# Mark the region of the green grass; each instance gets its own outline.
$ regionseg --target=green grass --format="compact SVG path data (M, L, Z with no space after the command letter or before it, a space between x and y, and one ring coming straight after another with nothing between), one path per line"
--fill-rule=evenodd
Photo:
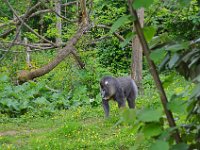
M89 106L79 107L75 107L68 110L54 111L56 112L49 116L39 113L29 112L19 118L10 118L0 113L0 150L6 150L11 149L16 150L20 149L21 150L37 149L42 150L61 150L66 149L77 150L81 149L94 150L125 150L137 144L136 136L136 132L130 124L124 123L119 123L121 116L121 111L117 108L117 104L111 101L111 111L109 119L105 119L103 110L101 106L95 107L93 108ZM148 107L155 108L162 107L158 94L155 88L146 85L145 89L145 93L137 99L136 103L137 109L140 109L147 106ZM170 86L166 87L166 92L169 98L175 93L180 93L184 91L184 88L186 88L188 83L181 78L177 78ZM177 120L177 125L185 121L185 115L182 114L177 116L179 116L179 120ZM148 141L144 141L144 147L139 149L147 149Z
M129 147L134 145L135 134L131 132L131 126L124 124L116 125L116 124L120 118L120 113L115 104L111 104L112 106L111 115L109 119L105 119L103 116L103 111L101 107L92 108L90 107L81 107L68 110L64 111L59 111L53 116L44 118L40 117L33 117L29 114L17 119L9 119L7 122L5 117L4 121L1 121L0 128L0 149L37 149L77 149L129 149Z

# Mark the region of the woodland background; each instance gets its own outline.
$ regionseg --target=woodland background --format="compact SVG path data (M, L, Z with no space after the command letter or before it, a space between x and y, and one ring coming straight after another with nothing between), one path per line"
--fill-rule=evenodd
M40 0L0 0L0 149L155 149L171 149L175 150L194 149L199 149L200 145L200 46L200 0L130 0L126 1L120 0ZM126 109L122 111L117 108L116 104L111 102L111 116L108 120L104 118L99 89L99 81L104 75L123 76L131 75L138 85L140 92L136 102L136 109L132 110Z

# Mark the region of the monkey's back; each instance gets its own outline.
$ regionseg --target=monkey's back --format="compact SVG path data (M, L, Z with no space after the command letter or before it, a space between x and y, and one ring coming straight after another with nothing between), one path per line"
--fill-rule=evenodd
M119 81L117 82L119 82L122 89L126 98L128 95L129 97L130 93L135 93L133 94L137 95L138 90L137 92L137 87L134 81L131 77L120 77L116 79Z

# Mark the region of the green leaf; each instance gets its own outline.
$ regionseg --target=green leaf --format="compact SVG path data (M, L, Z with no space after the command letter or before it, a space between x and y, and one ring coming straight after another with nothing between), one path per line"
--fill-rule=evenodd
M181 43L175 44L170 46L165 49L172 52L176 52L181 50L188 49L189 45L189 42L183 42Z
M150 58L154 61L158 61L162 60L166 53L164 49L157 49L153 51L151 51L150 56Z
M175 129L178 129L174 127L172 128L168 128L163 131L159 137L160 140L169 140L172 133Z
M198 64L200 58L199 57L198 55L196 58L193 58L188 66L189 68L193 67L193 66L195 63Z
M5 82L9 81L9 77L7 75L3 74L1 74L0 77L0 82Z
M154 36L150 42L149 41L149 45L150 49L153 49L158 46L164 43L168 43L170 41L169 37L167 33L164 33L158 36Z
M166 77L163 82L163 86L166 88L173 83L174 79L176 75L173 73L169 74L171 75L166 76Z
M151 145L150 150L169 150L169 144L167 142L159 140L156 141L156 142Z
M120 45L120 47L124 47L132 40L135 35L133 32L129 32L126 37L125 41L123 41Z
M148 26L150 27L144 27L143 30L145 38L147 41L147 42L151 41L154 36L156 32L156 28L152 26Z
M129 15L126 15L121 17L116 21L115 21L110 30L111 33L115 32L117 29L128 22L130 17Z
M141 110L138 115L138 118L140 121L147 122L159 121L159 120L162 116L162 111L160 110L158 110L146 109L148 108Z
M0 99L0 104L2 104L3 108L9 108L11 110L17 110L18 112L19 108L19 103L13 99L6 98L1 100Z
M122 116L123 116L124 121L128 122L129 123L134 123L136 119L136 114L135 109L125 109L123 112Z
M147 137L151 137L159 135L162 131L162 125L158 123L153 123L155 122L146 124L145 125L143 129L143 132L146 138Z
M200 83L200 75L199 75L192 80Z
M136 133L136 138L134 139L136 139L133 147L130 148L130 150L138 150L141 144L145 141L145 137L143 133L138 133L137 135Z
M183 6L188 6L189 5L191 0L178 0L179 3Z
M199 49L193 48L195 49L191 49L191 51L185 54L182 58L183 61L185 62L189 61L193 59L193 55L194 56L198 55L199 51Z
M200 89L200 83L198 83L192 91L192 93L190 97L191 98L195 98L193 97L198 98L200 95L200 91L199 93Z
M189 148L189 146L185 143L178 143L180 144L173 145L171 148L171 150L188 150Z
M167 104L168 109L169 109L173 112L181 114L185 112L186 112L186 106L187 108L185 101L178 99L174 99Z
M168 64L169 68L173 68L176 64L178 61L180 57L179 54L175 53L170 60Z
M45 97L39 97L33 102L39 105L46 105L50 103L48 100L47 101Z
M134 0L133 7L134 9L138 9L142 7L147 8L152 4L154 0Z

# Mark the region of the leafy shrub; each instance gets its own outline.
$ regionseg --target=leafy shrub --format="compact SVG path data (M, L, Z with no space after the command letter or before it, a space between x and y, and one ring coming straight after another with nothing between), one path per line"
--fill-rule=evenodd
M39 81L41 82L28 82L21 85L15 86L13 86L9 81L9 77L4 74L3 73L0 77L1 84L0 85L0 111L1 113L5 113L12 117L15 117L23 114L29 111L37 112L38 111L46 113L53 112L53 110L58 109L66 109L73 105L77 105L75 99L74 101L70 101L68 96L67 95L68 93L61 92L52 90L47 86L46 86L45 82ZM82 103L82 101L79 102ZM84 95L79 95L82 96ZM81 99L76 99L79 100Z
M54 110L61 109L67 109L71 107L74 107L86 105L90 105L93 107L100 106L101 100L99 89L99 81L102 76L106 75L111 74L107 68L102 68L97 60L95 64L93 57L96 57L96 52L93 51L89 52L89 51L82 57L86 62L86 69L81 70L77 67L73 67L73 71L70 65L73 64L70 59L68 63L60 63L59 67L43 77L38 78L36 82L31 81L17 86L12 85L10 80L6 73L0 75L0 82L1 80L0 89L0 112L5 113L12 117L15 117L23 114L29 111L33 112L42 116L51 114ZM60 90L54 90L58 88Z
M119 46L119 42L114 40L107 40L100 44L99 43L98 52L99 57L99 61L103 66L107 67L111 67L110 68L113 73L121 72L125 72L126 73L130 70L131 58L131 49L129 48L123 48ZM114 43L116 44L113 44Z
M186 1L181 1L187 3L187 7L182 7L182 5L179 5L176 0L168 1L164 3L156 0L153 6L148 9L146 15L147 13L146 21L147 23L155 26L158 27L158 33L168 32L170 36L181 39L186 39L191 40L198 37L199 35L200 20L198 3L196 0Z

